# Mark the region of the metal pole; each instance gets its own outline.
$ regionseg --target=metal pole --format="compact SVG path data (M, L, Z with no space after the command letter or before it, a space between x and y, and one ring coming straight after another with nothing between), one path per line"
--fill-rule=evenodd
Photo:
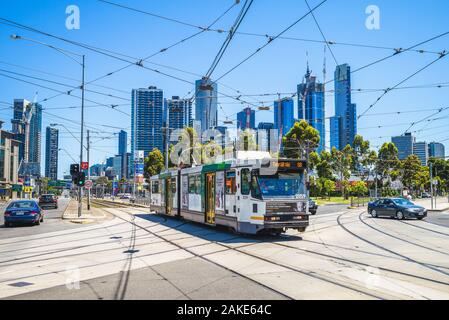
M83 153L84 125L84 106L85 84L85 55L83 55L82 58L82 88L81 86L82 92L81 114L81 129L80 150L80 170L82 165L83 159ZM82 187L79 187L79 194L78 213L78 217L81 217L82 213Z
M377 200L378 196L378 188L377 183L378 185L377 176L377 172L376 170L375 181L375 197Z
M167 105L167 116L166 120L165 137L165 169L168 170L169 159L168 155L169 143L169 124L170 126L169 119L169 105Z
M432 167L432 163L429 164L430 176L430 182L431 198L431 207L432 211L434 209L433 194L433 176Z
M87 130L87 162L88 164L90 163L89 159L90 153L90 130ZM90 210L90 203L91 191L90 187L87 191L87 209ZM90 169L88 165L88 171L87 176L88 176L88 180L90 180Z

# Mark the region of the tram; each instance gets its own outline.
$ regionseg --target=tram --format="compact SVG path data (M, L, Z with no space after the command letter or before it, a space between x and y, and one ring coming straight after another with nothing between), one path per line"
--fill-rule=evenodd
M289 229L295 229L303 233L309 224L308 205L306 197L306 185L304 179L305 161L286 159L272 159L268 153L263 153L251 158L246 155L219 163L166 171L150 178L151 210L156 213L181 218L195 222L216 226L225 226L238 233L247 234L255 234L268 233L280 234Z

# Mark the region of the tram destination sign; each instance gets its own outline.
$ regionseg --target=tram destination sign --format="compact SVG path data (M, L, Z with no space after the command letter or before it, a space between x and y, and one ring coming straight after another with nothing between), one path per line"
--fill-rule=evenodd
M270 161L263 164L262 163L262 167L269 167L269 166L277 168L292 169L302 169L306 168L306 161L302 160L270 160Z

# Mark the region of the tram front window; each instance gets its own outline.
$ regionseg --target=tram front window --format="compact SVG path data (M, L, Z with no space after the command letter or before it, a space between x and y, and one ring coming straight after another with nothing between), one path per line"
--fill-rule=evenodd
M272 176L263 176L258 177L258 182L260 191L263 197L269 198L274 197L297 197L300 195L305 194L305 187L304 178L303 174L294 173L288 174L280 174Z

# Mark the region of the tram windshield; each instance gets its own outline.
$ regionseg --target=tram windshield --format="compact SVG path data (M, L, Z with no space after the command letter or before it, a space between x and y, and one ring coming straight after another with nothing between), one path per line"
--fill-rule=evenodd
M305 194L305 188L304 175L301 173L286 173L270 176L258 176L258 185L260 192L264 198L279 197L290 197L299 198Z

